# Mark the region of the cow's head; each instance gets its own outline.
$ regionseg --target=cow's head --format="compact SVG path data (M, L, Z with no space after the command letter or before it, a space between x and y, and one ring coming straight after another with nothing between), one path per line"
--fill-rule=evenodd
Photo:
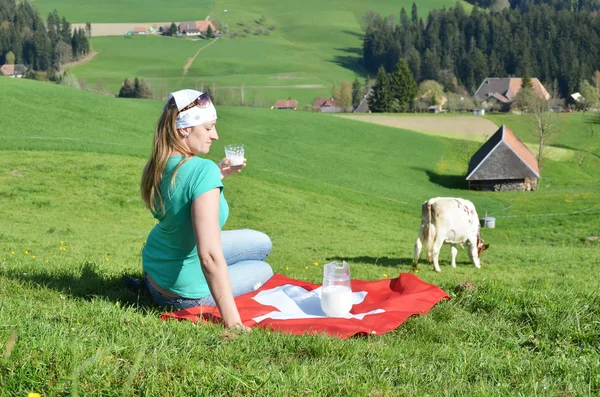
M478 257L480 257L482 253L482 252L489 248L489 244L484 244L484 241L478 234L477 239L477 245Z

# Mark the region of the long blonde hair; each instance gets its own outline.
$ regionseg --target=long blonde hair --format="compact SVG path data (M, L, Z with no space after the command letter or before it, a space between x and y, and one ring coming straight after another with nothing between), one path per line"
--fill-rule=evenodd
M160 186L165 168L171 154L175 150L186 154L173 173L171 182L174 182L176 173L180 166L193 155L183 143L182 138L178 132L176 126L176 119L178 114L178 110L174 98L170 98L157 123L155 132L152 152L150 157L144 168L141 180L141 196L146 206L153 212L157 214L164 214L165 209L164 198Z

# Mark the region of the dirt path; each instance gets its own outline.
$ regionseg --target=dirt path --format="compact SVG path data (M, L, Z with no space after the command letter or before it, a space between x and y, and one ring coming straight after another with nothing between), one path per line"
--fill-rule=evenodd
M98 52L92 51L82 58L81 58L76 61L70 62L62 65L63 72L66 68L71 67L77 66L81 64L86 63L93 59L97 53Z
M213 41L206 45L200 48L193 57L189 58L183 68L183 76L186 76L188 72L189 68L193 63L195 59L199 54L201 51L210 46L214 44L217 40L218 39L213 39Z

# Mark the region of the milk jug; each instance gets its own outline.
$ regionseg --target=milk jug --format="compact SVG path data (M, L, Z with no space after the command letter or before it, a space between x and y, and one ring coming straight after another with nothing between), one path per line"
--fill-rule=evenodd
M349 266L344 260L341 264L337 262L332 262L324 266L324 270L323 285L321 297L321 308L327 317L345 317L350 311L352 307L352 293L350 280L350 271Z

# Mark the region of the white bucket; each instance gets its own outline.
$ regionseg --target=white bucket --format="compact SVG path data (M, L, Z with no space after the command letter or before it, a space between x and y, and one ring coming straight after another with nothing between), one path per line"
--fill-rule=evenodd
M485 228L495 228L495 217L483 217L485 218L481 218L481 226Z

